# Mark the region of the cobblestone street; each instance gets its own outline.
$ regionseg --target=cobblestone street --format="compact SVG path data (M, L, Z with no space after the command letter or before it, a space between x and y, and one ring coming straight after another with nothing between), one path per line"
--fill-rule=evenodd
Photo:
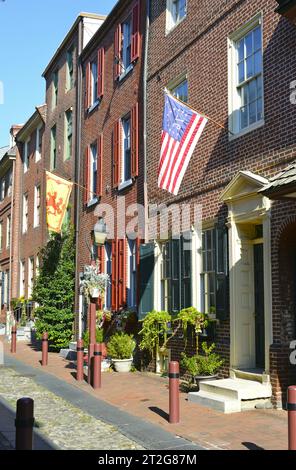
M7 401L15 408L16 400L24 396L29 396L34 399L36 425L45 437L54 443L59 448L63 450L128 450L143 449L143 448L122 434L113 426L106 424L83 412L66 401L50 392L44 388L35 383L32 377L19 375L13 369L1 367L0 396ZM9 448L9 444L5 437L0 435L0 449Z

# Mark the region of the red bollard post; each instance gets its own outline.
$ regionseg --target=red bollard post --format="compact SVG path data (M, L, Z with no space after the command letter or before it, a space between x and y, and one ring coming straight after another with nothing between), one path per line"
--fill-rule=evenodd
M288 389L287 409L288 411L288 432L289 450L296 450L296 386L291 386Z
M34 414L34 403L33 399L24 397L18 400L17 403L16 415L15 424L16 429L15 446L15 450L33 450L33 436Z
M101 388L101 371L102 351L102 345L97 343L96 343L94 347L93 367L92 368L93 375L92 384L93 388L96 389Z
M179 386L179 379L180 375L179 370L179 363L175 361L171 361L169 364L169 423L174 424L179 423L180 419L180 407Z
M11 353L16 353L16 343L17 331L16 326L13 326L11 332Z
M47 366L48 364L48 333L46 332L44 332L42 338L42 366Z
M84 377L84 368L83 370L84 362L84 343L82 339L79 339L77 342L77 367L76 380L79 381L83 381Z
M92 361L94 350L94 346L96 342L96 303L93 298L91 301L89 305L89 337L88 358L88 383L91 384L92 378Z

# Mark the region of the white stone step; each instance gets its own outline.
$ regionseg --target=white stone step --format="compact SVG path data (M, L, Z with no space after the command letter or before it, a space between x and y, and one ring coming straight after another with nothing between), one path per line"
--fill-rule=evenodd
M217 394L208 392L200 391L198 392L190 392L188 395L188 400L199 405L213 409L227 414L228 413L241 412L241 401L237 400L230 399L226 397L220 396Z
M200 391L218 395L225 398L233 400L253 400L263 398L270 398L272 395L271 385L267 383L266 384L262 384L256 381L241 379L235 379L227 378L229 379L224 379L212 381L208 381L200 382Z

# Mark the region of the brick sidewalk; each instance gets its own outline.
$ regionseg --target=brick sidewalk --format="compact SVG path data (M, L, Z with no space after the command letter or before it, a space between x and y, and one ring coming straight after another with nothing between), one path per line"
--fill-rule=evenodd
M107 402L133 415L144 419L160 426L166 430L210 449L224 449L241 450L245 449L287 450L287 415L285 411L275 410L255 410L227 415L187 402L187 394L181 393L181 423L177 425L171 425L167 422L168 402L168 380L152 374L141 373L121 374L107 372L103 374L103 385L101 390L95 391L85 383L79 385L74 378L75 368L72 363L61 358L58 354L49 353L49 365L44 369L40 364L41 352L31 348L27 343L17 343L17 353L12 356L26 364L43 370L85 391L91 395ZM10 356L9 345L5 343L5 353Z

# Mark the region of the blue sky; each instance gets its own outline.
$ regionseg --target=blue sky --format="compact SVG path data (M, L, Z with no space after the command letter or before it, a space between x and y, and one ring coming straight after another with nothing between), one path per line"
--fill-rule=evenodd
M108 14L117 1L115 0L0 0L0 147L9 144L9 131L11 124L24 123L34 111L34 107L43 103L45 98L45 82L41 75L56 49L61 42L80 12L90 12L100 14ZM1 93L2 83L4 91L4 99L2 104Z

